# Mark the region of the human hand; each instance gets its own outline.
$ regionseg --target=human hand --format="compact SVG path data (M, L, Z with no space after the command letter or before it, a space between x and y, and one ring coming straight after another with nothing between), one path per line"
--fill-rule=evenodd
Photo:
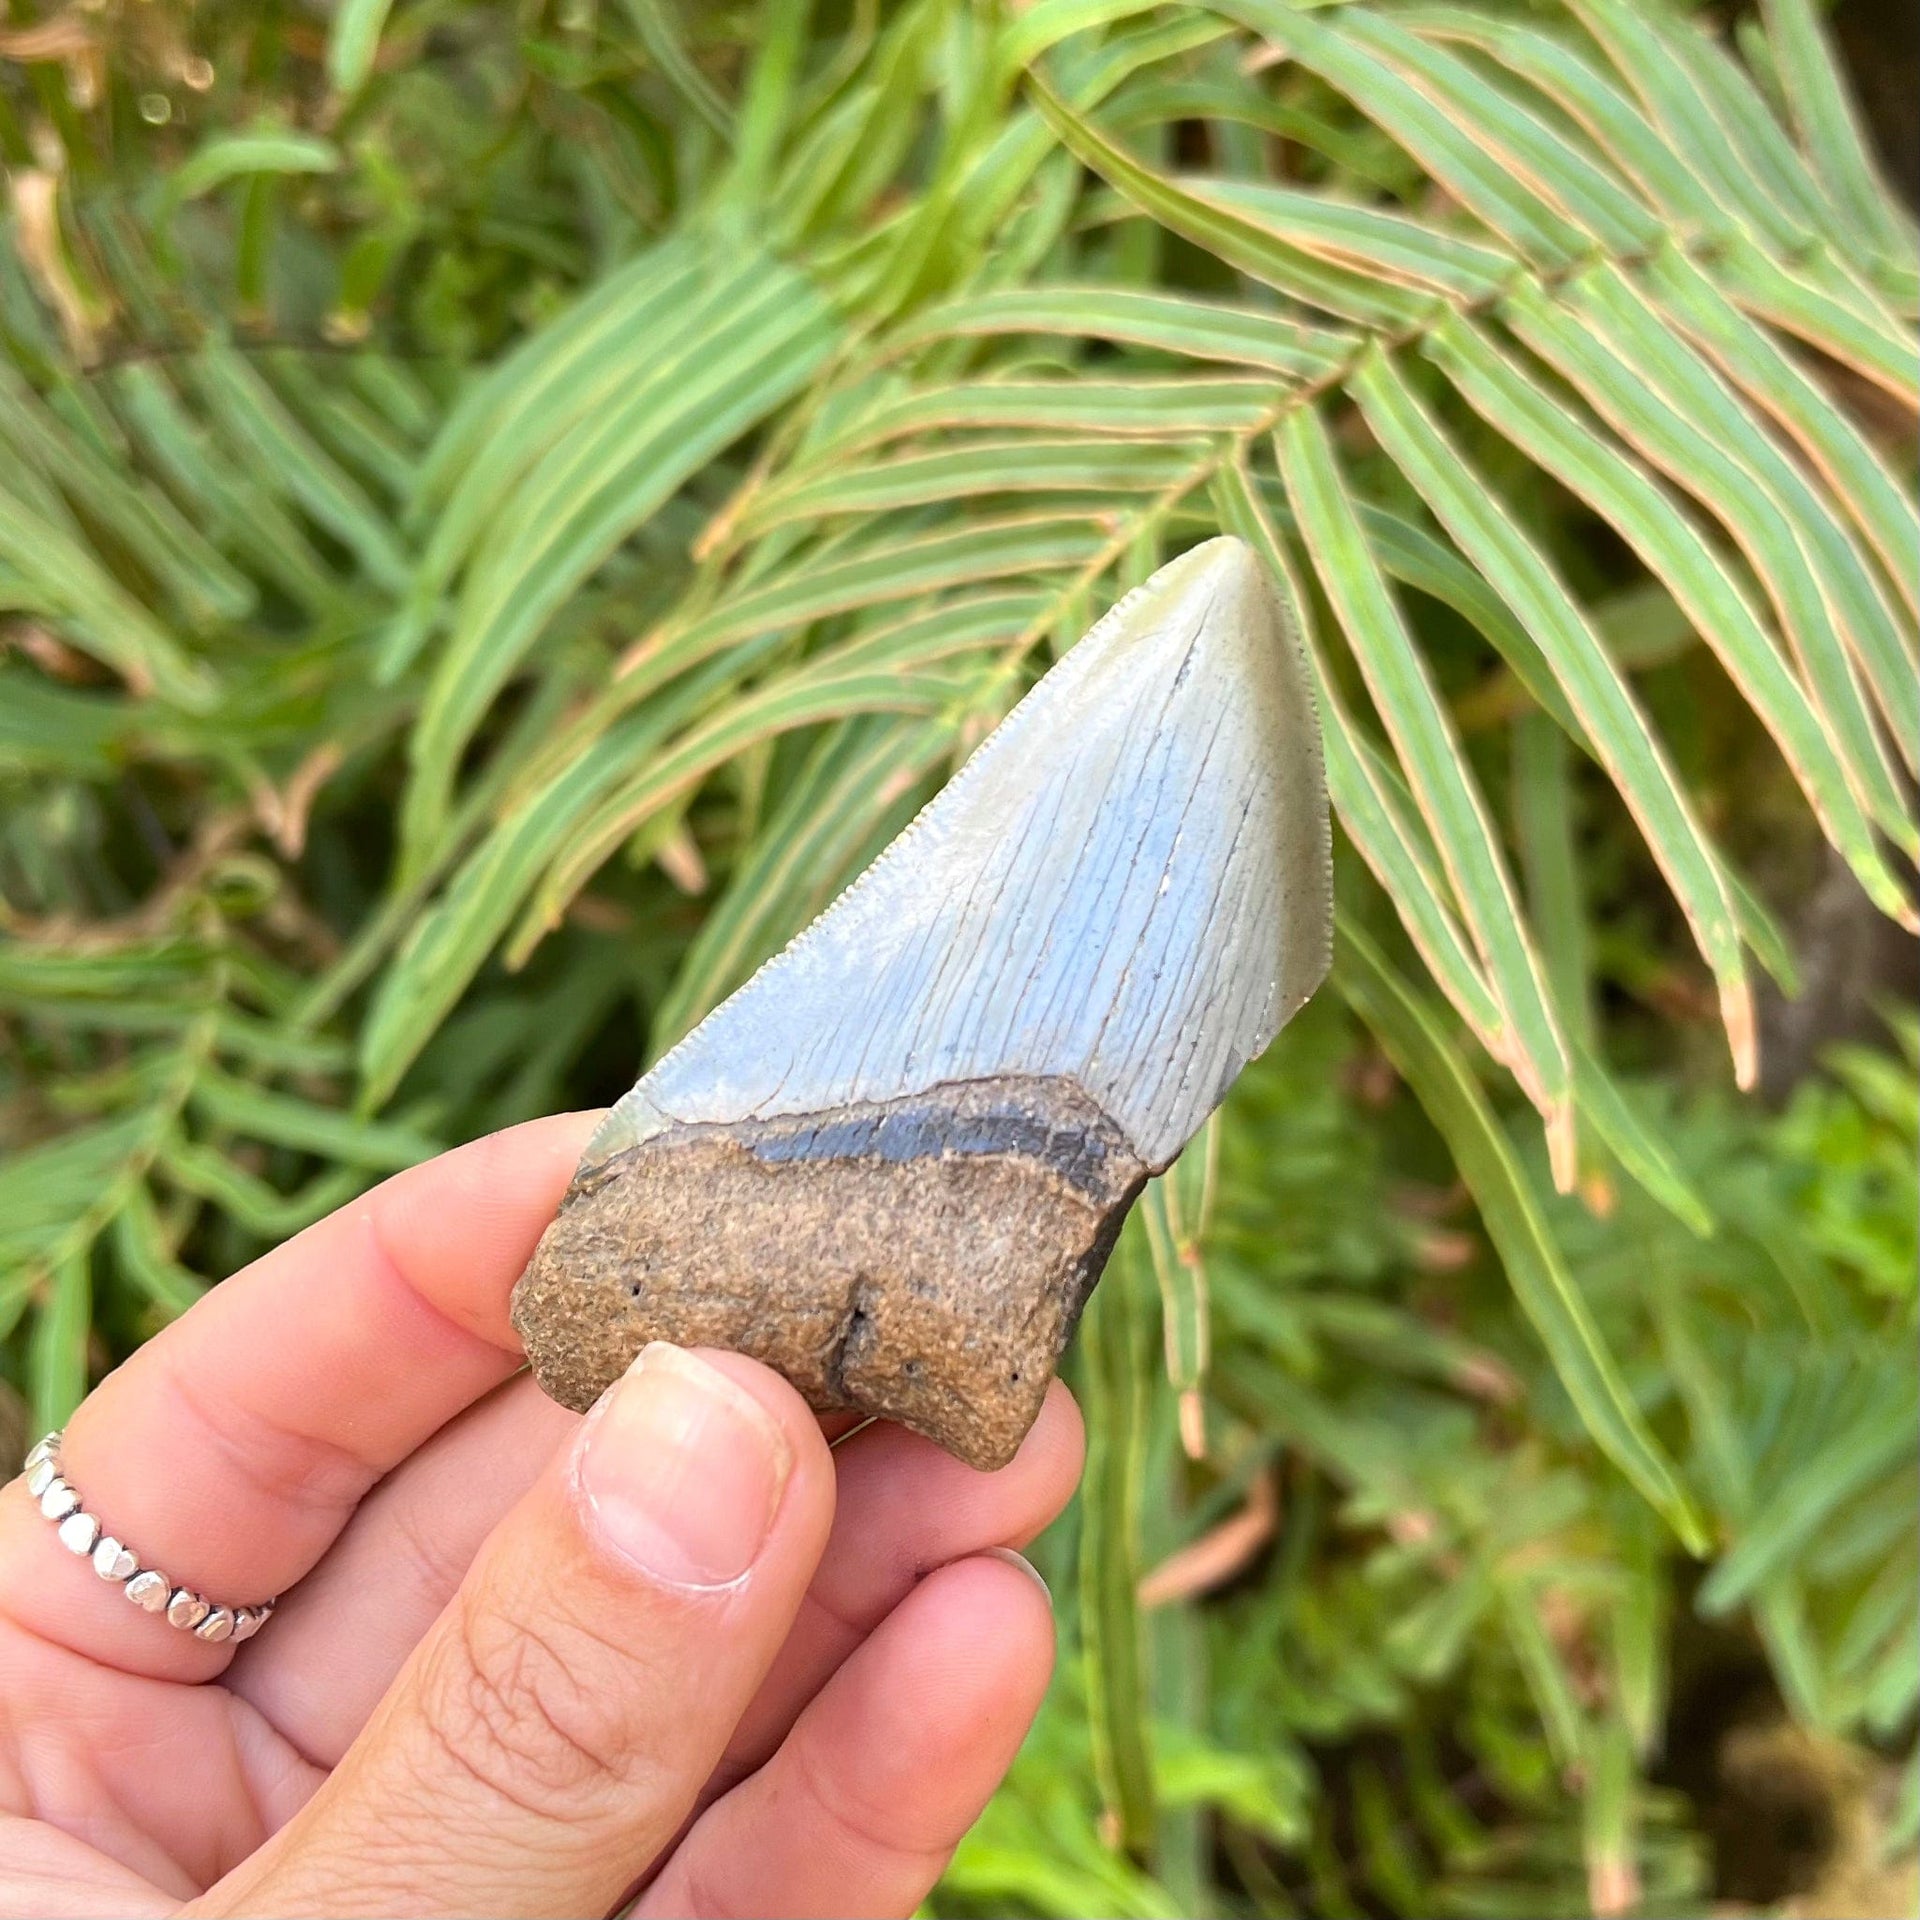
M1046 1687L1053 1646L1045 1591L1008 1549L1036 1534L1066 1502L1082 1456L1078 1412L1059 1385L1013 1464L983 1476L898 1428L869 1427L831 1454L819 1423L782 1379L741 1356L653 1349L584 1422L544 1399L522 1373L505 1302L597 1116L573 1114L506 1131L398 1176L227 1281L100 1384L67 1426L60 1469L107 1528L177 1584L234 1604L287 1595L257 1640L213 1645L148 1614L66 1548L19 1481L0 1491L0 1914L595 1914L640 1891L640 1914L911 1913L1010 1762Z

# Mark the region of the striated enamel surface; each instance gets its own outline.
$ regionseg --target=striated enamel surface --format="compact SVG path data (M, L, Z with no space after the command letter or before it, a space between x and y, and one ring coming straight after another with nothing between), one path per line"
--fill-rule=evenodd
M1327 814L1318 729L1304 662L1263 569L1243 542L1220 537L1181 555L1117 605L1015 708L950 784L832 907L672 1050L621 1100L588 1147L582 1174L671 1127L773 1119L910 1096L943 1085L1024 1075L1066 1077L1086 1092L1149 1168L1169 1164L1237 1076L1316 987L1329 965L1331 916Z

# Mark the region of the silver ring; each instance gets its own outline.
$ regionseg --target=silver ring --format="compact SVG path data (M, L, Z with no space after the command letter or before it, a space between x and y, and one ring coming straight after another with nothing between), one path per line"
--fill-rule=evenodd
M75 1555L89 1560L100 1579L120 1585L131 1604L206 1642L247 1641L265 1625L277 1604L277 1598L249 1606L227 1606L176 1584L159 1569L143 1566L136 1554L116 1537L106 1533L100 1520L85 1509L80 1493L60 1475L61 1431L55 1430L39 1441L26 1457L27 1489L43 1516L56 1526L59 1542Z

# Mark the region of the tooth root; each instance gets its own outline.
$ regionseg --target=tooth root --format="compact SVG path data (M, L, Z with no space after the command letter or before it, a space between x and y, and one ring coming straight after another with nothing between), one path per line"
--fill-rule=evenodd
M579 1182L515 1290L512 1312L544 1390L583 1412L651 1339L730 1348L775 1366L817 1410L852 1409L905 1423L983 1471L1005 1465L1027 1431L1146 1170L1113 1126L1070 1081L997 1080L816 1116L661 1131Z

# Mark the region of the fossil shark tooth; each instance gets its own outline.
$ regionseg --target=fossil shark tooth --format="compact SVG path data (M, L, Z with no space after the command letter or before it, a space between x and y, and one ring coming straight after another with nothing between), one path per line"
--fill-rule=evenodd
M1317 722L1301 650L1251 549L1222 537L1186 552L1121 601L1024 698L941 793L832 906L651 1069L606 1117L514 1294L512 1313L542 1387L567 1405L586 1408L651 1338L734 1348L774 1364L821 1410L849 1408L902 1421L978 1467L999 1466L1018 1448L1139 1187L1173 1160L1240 1073L1319 984L1330 961L1329 827Z

